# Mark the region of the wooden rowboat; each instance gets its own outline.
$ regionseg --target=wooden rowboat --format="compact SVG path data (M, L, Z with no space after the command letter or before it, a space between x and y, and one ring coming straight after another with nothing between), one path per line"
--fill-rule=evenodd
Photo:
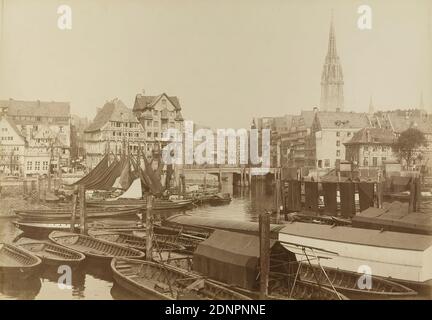
M114 279L119 285L143 298L148 299L150 295L164 300L177 300L181 299L200 300L249 300L251 299L239 293L233 291L225 287L207 280L197 275L166 264L132 259L114 258L111 263Z
M271 272L270 274L268 290L269 290L268 298L271 300L349 300L346 296L338 292L324 286L318 286L317 284L311 283L305 281L297 280L294 286L293 279L283 273ZM163 257L163 262L177 268L181 268L189 272L194 272L191 270L192 264L192 257L187 255L176 255L178 256L167 257ZM211 279L211 281L222 286L227 286L232 290L247 296L253 299L260 299L260 292L230 285ZM194 273L198 276L200 274Z
M64 207L59 207L40 209L18 209L14 210L15 214L19 215L20 214L38 215L57 214L70 214L72 211L72 206ZM114 212L119 212L133 210L146 209L142 206L133 205L135 206L114 207L100 208L94 208L90 207L86 209L87 214L88 213ZM79 208L77 211L77 215L79 215Z
M65 247L54 244L47 241L27 240L21 239L17 244L17 246L31 252L42 260L42 262L48 265L67 265L72 268L78 266L85 258L84 254L74 250L69 249Z
M95 207L104 208L109 207L111 208L128 206L132 205L136 205L146 208L146 200L134 199L118 199L116 200L90 200L85 203L90 207ZM152 210L163 210L186 209L192 205L192 200L188 199L180 200L166 200L156 199L153 204Z
M358 284L359 279L363 276L363 274L337 269L326 267L324 267L325 272L317 266L303 263L300 268L300 277L304 282L315 283L319 282L319 285L331 288L331 284L338 291L348 295L351 294L356 296L365 295L369 297L373 296L382 297L395 297L412 296L417 295L417 292L407 287L392 281L383 278L370 275L371 279L371 289L361 289Z
M41 239L47 238L49 234L53 231L70 231L70 223L52 223L30 222L24 222L18 221L13 224L19 229L27 236L32 238ZM77 222L74 227L76 231L80 226Z
M231 198L229 194L225 194L221 195L222 194L216 194L208 200L208 201L211 206L215 206L226 205L230 203L231 202Z
M102 262L107 261L115 257L142 258L144 257L144 253L135 249L102 240L97 239L87 236L68 232L54 231L49 235L49 239L57 244L71 249L83 253L86 257L94 259Z
M172 243L180 245L184 248L186 252L193 252L196 248L200 242L206 239L198 238L193 236L173 234L160 234L156 232L158 231L154 229L155 233L154 235L156 240L161 243ZM146 238L146 230L142 231L132 231L132 234L138 237L142 238Z
M59 211L55 210L37 211L28 210L24 211L16 211L16 214L23 220L36 222L40 222L56 220L66 220L71 218L72 212L70 211ZM91 210L86 213L87 219L92 220L96 219L111 218L118 218L131 217L136 216L139 212L141 208L135 208L131 209L120 209L112 210L114 209L105 210L101 209L97 210ZM78 220L80 216L78 211L76 217Z
M14 222L14 225L21 230L22 230L25 235L31 238L42 239L48 238L48 235L53 231L70 231L70 219L65 219L57 221L41 222L36 222L18 221ZM113 220L97 220L88 223L88 228L92 228L104 230L128 231L133 230L142 230L142 226L137 222L133 221ZM74 227L76 232L79 228L80 224L78 223L79 219L77 219L77 222Z
M96 239L103 240L112 243L114 243L146 252L146 239L141 237L136 236L132 234L125 233L113 231L105 231L89 230L89 235ZM161 240L157 237L155 237L156 243L152 246L158 251L174 251L181 252L186 250L185 247L173 242L158 241Z
M335 290L317 284L299 280L293 281L293 278L281 273L273 272L270 274L269 291L270 295L278 299L292 298L298 300L349 300L346 296Z
M16 278L25 279L37 273L39 269L41 263L41 259L27 251L14 245L2 243L0 243L0 283L4 279Z

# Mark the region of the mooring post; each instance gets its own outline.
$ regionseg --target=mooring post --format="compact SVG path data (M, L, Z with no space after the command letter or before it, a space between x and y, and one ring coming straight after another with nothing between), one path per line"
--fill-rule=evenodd
M207 172L204 168L204 176L203 181L204 187L204 191L206 191L207 181Z
M376 188L377 190L377 206L378 208L382 208L383 204L383 185L381 179L381 174L379 173L378 175Z
M71 218L70 232L75 232L76 217L76 213L78 208L78 186L76 186L74 187L73 198L73 203Z
M43 179L43 183L44 187L43 185L42 196L42 201L45 205L46 202L47 194L47 184L45 180L46 179Z
M185 176L183 173L181 176L181 187L183 198L186 194L186 183Z
M280 200L281 194L281 187L280 182L279 169L276 169L275 173L276 183L276 191L275 189L276 195L276 223L279 223L280 219L280 210L281 198Z
M415 210L415 187L414 178L411 178L410 181L409 185L410 191L409 204L408 209L408 213L414 212Z
M86 218L86 206L85 191L85 187L82 183L80 186L79 184L79 188L80 208L80 233L84 235L87 233Z
M420 211L421 199L421 181L420 177L419 177L415 179L415 199L414 210L415 212L419 212Z
M38 173L37 180L37 192L38 196L37 197L37 203L40 203L41 199L41 178L39 174Z
M268 286L270 266L270 215L266 213L262 213L259 217L259 224L260 246L260 300L266 300L268 295Z
M153 197L154 196L149 193L146 197L146 259L147 261L151 261L153 257L153 217L152 213L153 201Z

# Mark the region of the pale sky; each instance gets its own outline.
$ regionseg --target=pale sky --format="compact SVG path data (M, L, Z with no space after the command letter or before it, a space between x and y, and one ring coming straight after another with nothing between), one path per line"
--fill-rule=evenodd
M3 13L1 46L0 99L10 99L71 101L72 113L93 118L97 108L117 96L131 108L135 95L143 90L149 95L157 95L163 92L180 97L184 118L214 127L248 127L253 117L295 114L319 104L321 71L326 53L331 12L333 8L338 52L344 73L345 110L367 111L371 94L375 105L386 109L418 106L422 90L426 106L432 106L432 1L428 0L265 0L172 0L168 1L116 0L3 0ZM358 5L367 4L372 7L373 19L372 31L357 29ZM62 3L72 7L72 30L62 31L57 28L57 9Z

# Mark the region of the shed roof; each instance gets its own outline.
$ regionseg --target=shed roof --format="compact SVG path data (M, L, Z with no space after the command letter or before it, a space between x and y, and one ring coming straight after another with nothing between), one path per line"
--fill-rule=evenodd
M392 144L396 142L396 138L392 131L380 128L363 128L354 134L350 141L347 142L346 145L355 144Z
M343 112L339 112L319 111L316 115L318 121L321 129L335 129L339 128L344 129L362 129L360 128L370 127L370 123L366 114L365 113Z
M42 101L37 100L35 101L25 101L10 99L8 100L0 100L0 106L8 108L7 114L11 116L35 116L58 117L70 117L70 105L68 102Z
M410 250L423 251L432 246L432 236L395 232L390 231L380 232L380 230L373 230L341 226L335 227L327 225L323 225L295 222L294 223L288 224L280 231L280 234L286 234L309 238L314 238L326 241L335 241L343 243L349 243L370 246L403 249Z
M257 234L259 231L259 226L257 222L252 222L236 220L232 220L212 218L193 216L194 215L178 214L170 217L166 219L167 222L176 224L203 227L213 229L219 229L223 230L239 232L248 233L252 233ZM270 228L270 232L277 232L284 226L282 225L271 224Z

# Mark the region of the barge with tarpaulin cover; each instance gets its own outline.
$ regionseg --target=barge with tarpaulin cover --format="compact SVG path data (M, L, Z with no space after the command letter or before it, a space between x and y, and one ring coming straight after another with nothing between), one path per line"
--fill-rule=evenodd
M254 298L259 297L260 255L260 238L255 235L216 230L210 237L199 244L193 256L193 271L226 285L235 290ZM270 240L270 273L268 298L277 300L282 299L323 299L330 300L347 299L345 296L334 290L321 286L316 283L305 282L294 277L298 266L295 254L287 249L278 240Z
M248 221L230 220L214 218L202 217L184 214L177 214L179 215L174 215L162 221L162 225L172 227L183 228L183 230L193 230L205 232L211 232L215 230L221 230L258 235L259 231L258 223ZM278 232L283 228L283 225L277 224L270 224L270 237L277 239Z
M374 275L390 279L401 283L413 288L432 286L432 236L389 231L384 231L341 226L334 226L297 222L287 224L279 231L279 241L291 242L326 249L337 253L338 255L329 259L322 260L322 266L354 272L359 272L359 266L368 266Z

